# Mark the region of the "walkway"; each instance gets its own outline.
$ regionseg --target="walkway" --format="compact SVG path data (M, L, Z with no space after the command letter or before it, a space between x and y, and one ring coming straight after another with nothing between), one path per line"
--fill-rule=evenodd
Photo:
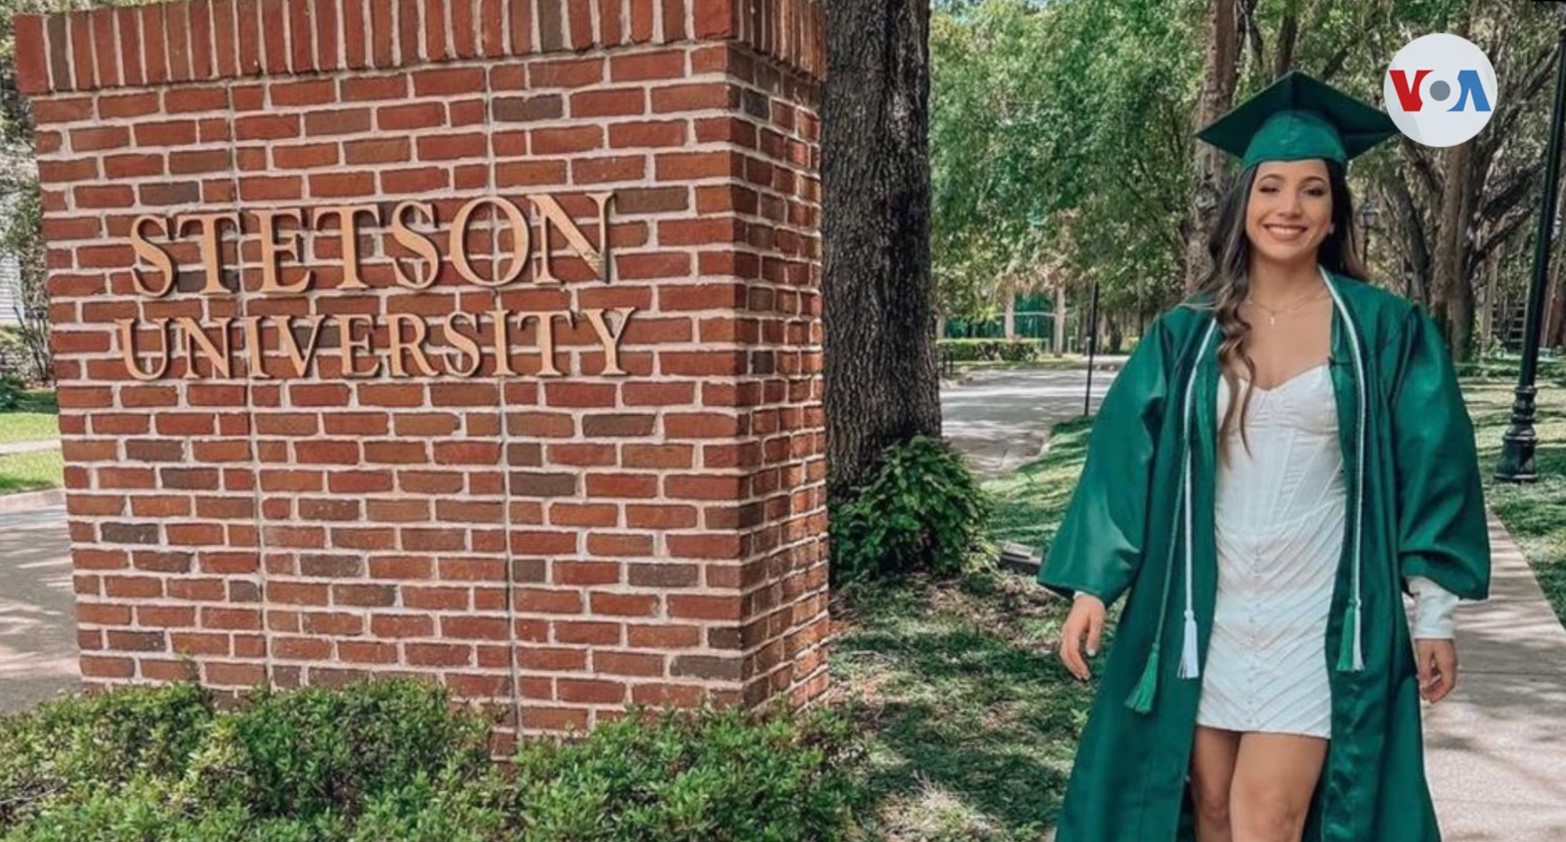
M79 684L75 633L73 588L64 507L56 506L28 511L0 514L0 712L24 709L63 690L74 689Z
M1426 741L1426 767L1445 842L1561 842L1566 839L1566 632L1544 596L1530 567L1502 523L1490 516L1493 563L1491 598L1483 603L1462 603L1457 610L1459 681L1452 695L1436 705L1422 704ZM980 473L988 477L1036 454L1052 423L1079 415L1086 372L1033 372L1012 370L985 372L969 382L947 387L942 396L948 434ZM1095 371L1093 388L1096 406L1113 375Z
M0 456L15 454L55 450L60 448L62 443L57 439L49 439L45 440L35 440L15 442L0 443Z
M983 480L1003 475L1038 456L1046 445L1050 428L1057 422L1081 416L1087 381L1087 370L1005 369L977 369L965 375L961 382L942 386L943 433L968 459L970 466ZM1092 407L1094 411L1115 373L1101 370L1092 372Z
M1480 604L1461 604L1457 612L1459 679L1452 696L1435 705L1424 705L1428 774L1446 842L1558 842L1566 838L1566 632L1546 600L1529 565L1501 522L1490 516L1493 565L1491 599Z

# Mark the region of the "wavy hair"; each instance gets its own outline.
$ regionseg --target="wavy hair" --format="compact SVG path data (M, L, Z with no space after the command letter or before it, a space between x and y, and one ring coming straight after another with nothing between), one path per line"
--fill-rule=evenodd
M1212 293L1212 304L1192 306L1214 309L1222 339L1219 350L1220 369L1232 395L1238 394L1238 365L1243 365L1253 383L1256 369L1247 347L1252 325L1240 316L1239 307L1250 291L1249 265L1252 247L1245 230L1248 202L1260 164L1247 168L1234 181L1219 203L1219 217L1207 244L1212 267L1198 285L1197 293ZM1318 262L1331 272L1367 280L1366 270L1357 251L1353 199L1342 164L1326 160L1329 177L1333 230L1318 247ZM1228 461L1225 443L1232 428L1237 424L1246 453L1251 452L1245 427L1252 391L1246 388L1243 400L1230 402L1217 434L1220 460Z

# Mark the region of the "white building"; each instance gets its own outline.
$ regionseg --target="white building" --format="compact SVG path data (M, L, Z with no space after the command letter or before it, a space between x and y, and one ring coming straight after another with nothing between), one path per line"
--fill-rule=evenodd
M0 254L0 328L15 326L19 324L18 309L19 270L16 258L8 254Z

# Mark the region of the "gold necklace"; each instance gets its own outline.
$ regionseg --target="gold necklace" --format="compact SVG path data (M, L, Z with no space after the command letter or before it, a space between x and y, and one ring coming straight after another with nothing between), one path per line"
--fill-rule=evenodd
M1308 296L1296 303L1283 308L1276 309L1268 306L1255 299L1248 294L1246 300L1268 312L1269 316L1269 325L1275 325L1279 314L1289 312L1321 297L1322 289L1315 294Z

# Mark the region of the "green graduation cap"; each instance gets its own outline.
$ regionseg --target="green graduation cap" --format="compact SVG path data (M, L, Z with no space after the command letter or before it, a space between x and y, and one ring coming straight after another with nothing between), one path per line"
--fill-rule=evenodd
M1261 91L1240 104L1199 132L1198 137L1242 159L1242 168L1248 168L1260 162L1322 158L1344 164L1398 131L1388 114L1306 74L1292 70Z

